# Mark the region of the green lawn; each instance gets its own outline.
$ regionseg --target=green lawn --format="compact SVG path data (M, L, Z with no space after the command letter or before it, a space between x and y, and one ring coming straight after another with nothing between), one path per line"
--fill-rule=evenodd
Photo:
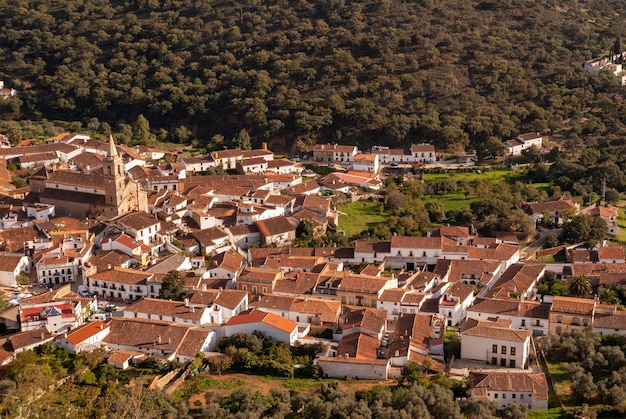
M529 410L528 415L528 419L558 419L564 417L564 412L559 408L553 408L546 411Z
M472 195L467 195L464 193L449 193L451 194L432 195L428 195L424 197L424 201L428 201L431 200L436 201L440 201L443 205L446 211L452 210L457 211L463 207L468 207L469 209L471 203L482 199L478 196Z
M626 242L626 216L623 208L619 208L618 210L619 214L618 221L617 219L618 231L617 238L619 242Z
M383 221L390 216L390 211L384 211L384 204L370 201L357 201L338 206L338 210L346 214L340 216L339 220L338 229L346 232L347 237L351 239L361 233L362 231Z
M549 369L555 384L555 390L561 399L565 406L577 406L571 399L571 386L572 382L569 373L567 373L560 362L548 362L548 367Z
M495 182L503 181L511 183L520 178L522 172L514 172L505 170L488 171L484 172L480 169L476 169L471 172L461 172L451 171L447 173L428 173L424 174L424 182L429 183L434 181L447 180L452 180L456 181L463 180L472 181Z

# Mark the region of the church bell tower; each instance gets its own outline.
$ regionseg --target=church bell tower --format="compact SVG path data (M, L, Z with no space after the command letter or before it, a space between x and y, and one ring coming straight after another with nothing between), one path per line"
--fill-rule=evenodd
M125 181L124 166L122 157L118 154L112 135L110 135L109 142L109 148L107 156L104 160L103 173L103 182L105 182L106 206L113 206L117 208L117 213L119 213L120 208L119 208L123 201L123 197L125 186Z

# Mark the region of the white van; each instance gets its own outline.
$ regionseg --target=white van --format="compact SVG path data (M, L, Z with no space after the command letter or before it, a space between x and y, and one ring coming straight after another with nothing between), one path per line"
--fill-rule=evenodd
M96 314L92 314L87 320L88 321L97 321L95 320L106 321L108 318L108 314L104 313L94 313Z

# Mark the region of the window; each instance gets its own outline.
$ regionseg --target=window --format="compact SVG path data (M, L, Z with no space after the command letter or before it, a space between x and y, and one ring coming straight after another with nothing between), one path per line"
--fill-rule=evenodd
M538 318L536 321L536 326L541 326L540 320Z
M520 394L520 399L524 399L524 394L522 394L524 393Z
M511 347L510 350L510 355L514 356L515 354L516 356L516 349L515 347Z
M257 293L257 286L252 286L252 293L255 294Z
M506 354L507 352L507 348L506 346L502 346L501 350L501 354Z
M558 323L562 323L563 317L560 315L557 316L557 321Z
M497 366L497 359L496 357L492 357L491 360L491 364L495 366L496 364Z
M495 345L492 345L492 351L493 353L497 353L497 345L493 344Z
M510 368L514 368L516 367L516 363L515 360L510 360L509 366Z
M583 318L583 322L584 326L588 326L589 324L589 319L587 318Z
M560 335L562 332L562 327L559 326L555 328L557 329L555 330L557 335Z
M512 395L512 399L515 399L516 397L516 393L513 393Z
M497 399L498 397L498 393L494 393L494 398Z
M506 399L506 393L503 393L502 396L503 399Z
M506 367L506 361L508 361L504 358L501 358L500 361L500 366L502 367Z
M247 291L247 285L242 285L242 290Z
M521 322L521 326L524 327L526 326L525 321L525 319L522 319Z
M577 317L573 317L572 322L573 325L577 325L581 322L579 322L579 318Z

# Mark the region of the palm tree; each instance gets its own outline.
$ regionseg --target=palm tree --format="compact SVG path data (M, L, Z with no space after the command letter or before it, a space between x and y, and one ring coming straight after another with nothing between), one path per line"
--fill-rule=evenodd
M619 300L616 293L613 289L609 288L601 288L599 294L599 299L602 303L614 305L619 303Z
M585 276L581 274L576 276L569 285L568 290L569 294L574 295L578 297L586 297L590 295L592 291L591 285L589 281Z

